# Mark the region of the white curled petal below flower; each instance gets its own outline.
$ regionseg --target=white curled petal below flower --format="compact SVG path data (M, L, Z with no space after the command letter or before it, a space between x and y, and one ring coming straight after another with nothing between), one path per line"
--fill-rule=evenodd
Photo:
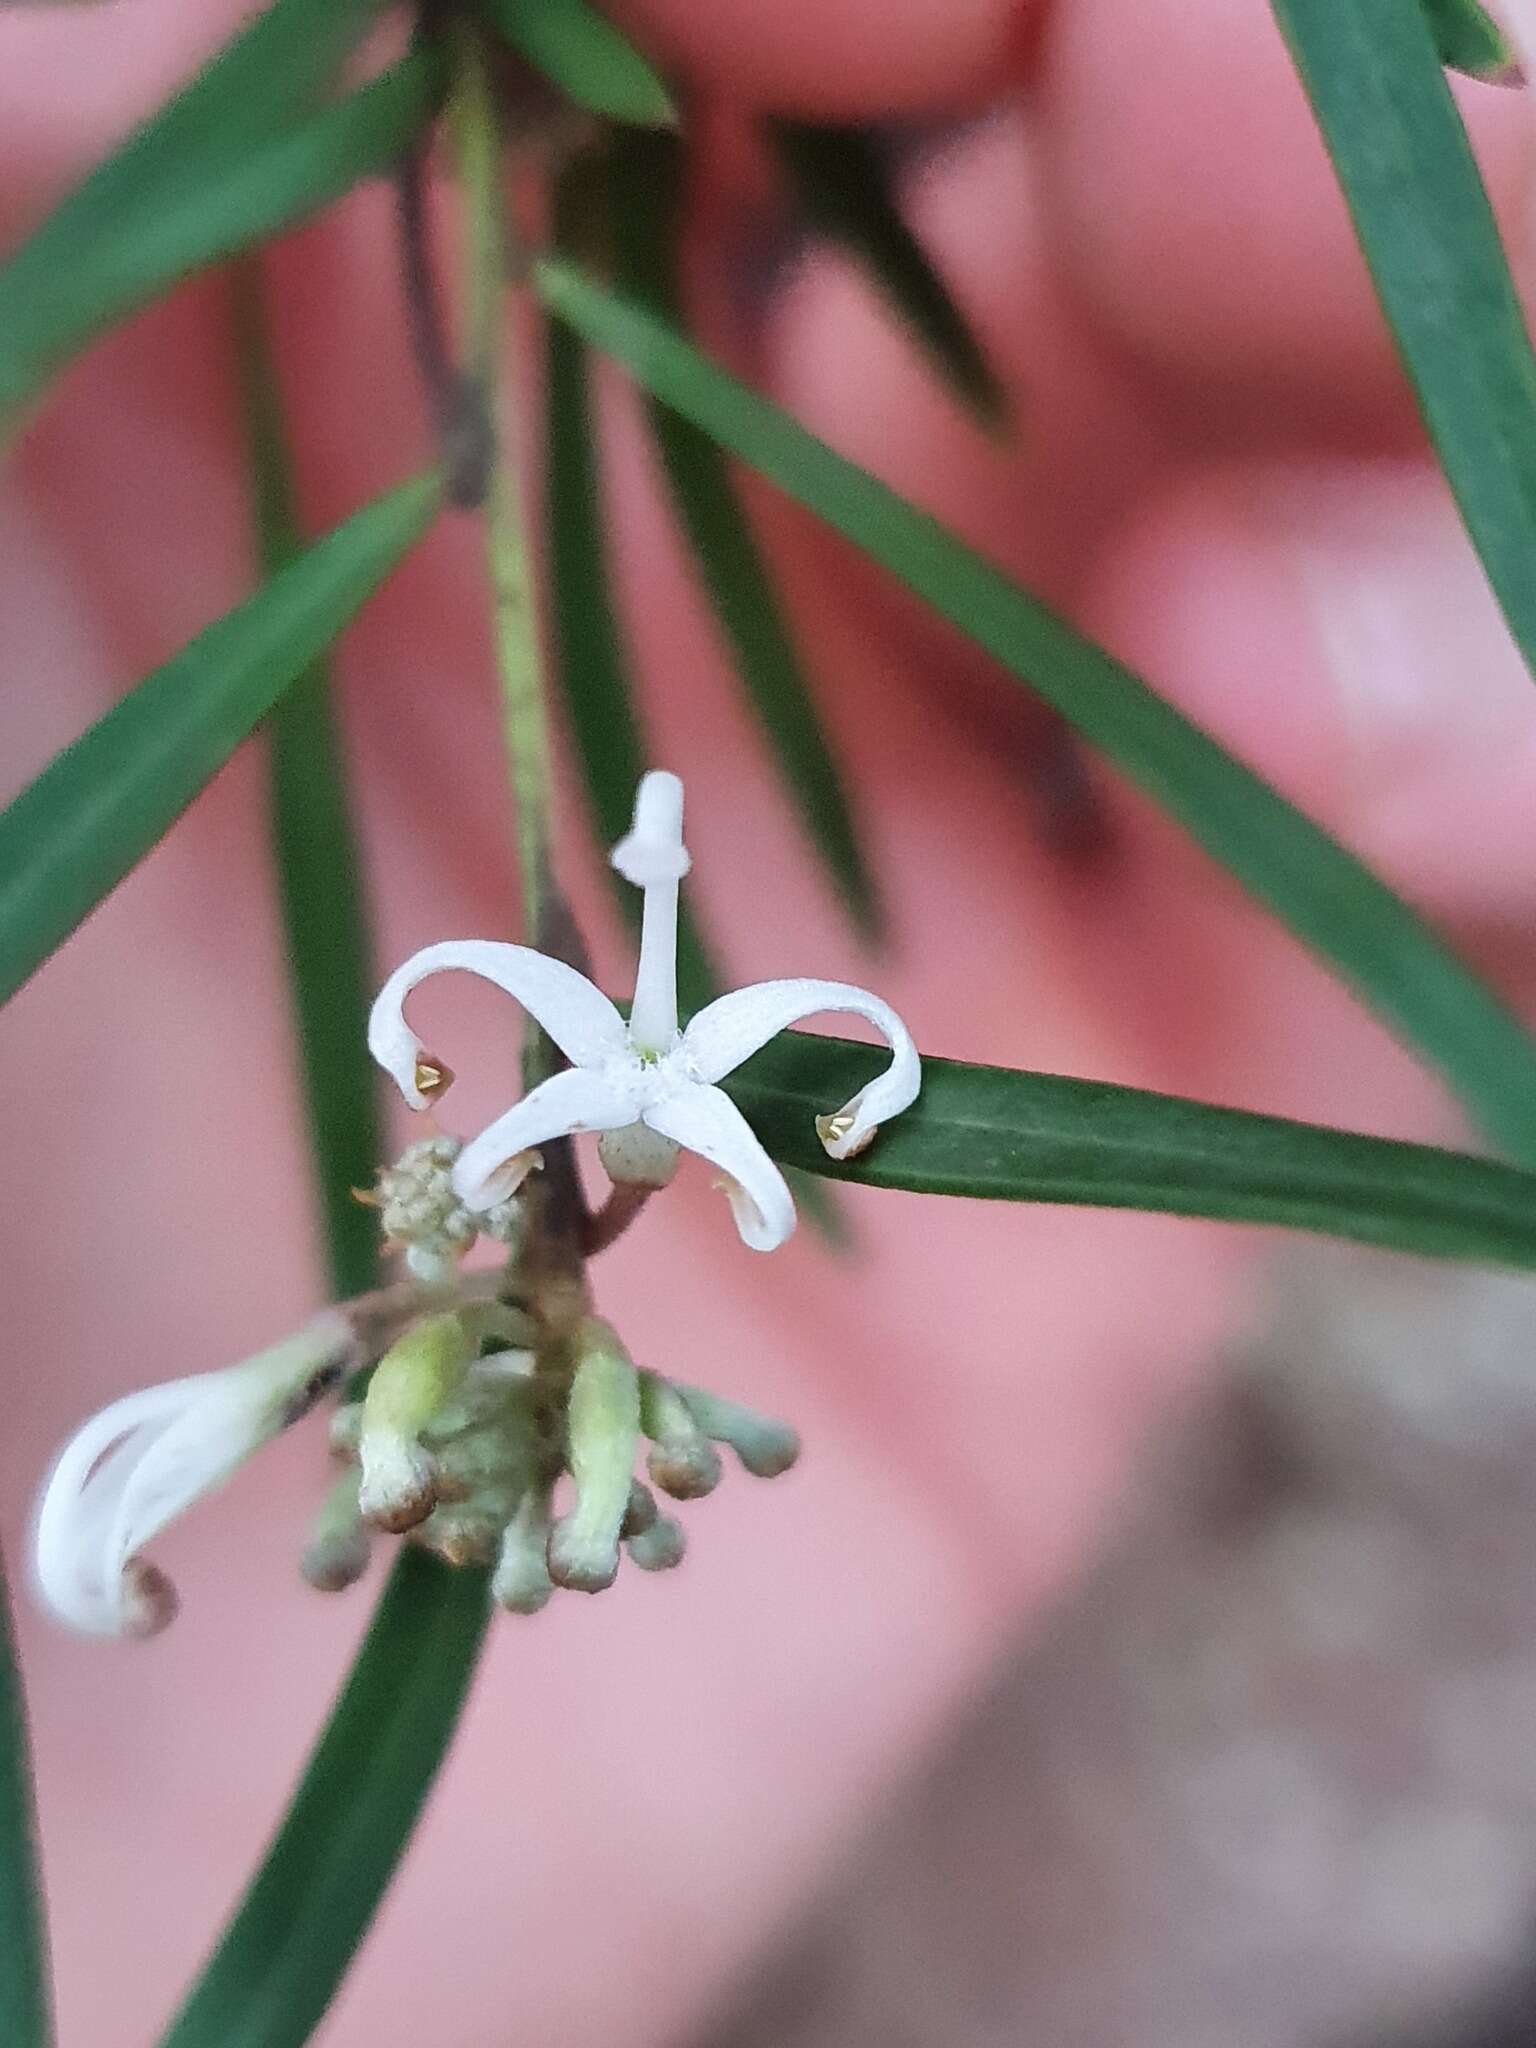
M632 1123L639 1116L643 1071L638 1062L617 1065L611 1071L571 1068L541 1083L463 1148L452 1169L452 1187L469 1209L482 1212L508 1197L524 1179L533 1162L528 1156L537 1145L559 1137L586 1132L604 1132Z
M350 1331L341 1318L327 1316L270 1350L237 1366L138 1390L91 1418L60 1452L39 1501L34 1524L34 1570L38 1592L55 1616L87 1634L114 1636L148 1632L169 1618L170 1608L146 1608L135 1569L144 1546L197 1500L224 1483L247 1457L305 1411L341 1374L353 1348Z
M644 1110L644 1123L720 1168L727 1178L727 1191L741 1239L753 1250L773 1251L791 1235L796 1221L793 1199L783 1177L736 1106L719 1088L691 1083L679 1087Z
M1536 0L1493 0L1491 11L1495 14L1509 44L1527 80L1536 77Z
M878 997L853 985L802 977L755 984L716 999L693 1018L683 1035L681 1051L690 1069L704 1082L718 1082L786 1028L821 1012L859 1015L881 1032L893 1051L890 1065L837 1112L816 1121L824 1148L833 1159L849 1159L869 1145L881 1123L907 1109L920 1091L921 1067L915 1044L898 1014Z
M465 940L436 943L417 952L391 975L371 1007L367 1042L372 1056L390 1074L413 1109L425 1109L429 1098L418 1083L418 1065L426 1048L403 1018L404 1001L420 982L440 972L462 970L489 981L515 998L577 1068L625 1052L629 1038L622 1015L592 982L569 965L527 947L491 941Z

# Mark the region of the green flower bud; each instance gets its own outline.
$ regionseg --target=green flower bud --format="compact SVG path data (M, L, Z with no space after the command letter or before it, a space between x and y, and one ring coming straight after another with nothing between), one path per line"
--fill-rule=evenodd
M799 1456L800 1442L797 1432L790 1426L699 1388L678 1384L677 1389L700 1427L711 1438L729 1444L746 1472L765 1478L777 1476L789 1469Z
M683 1561L686 1548L686 1537L682 1526L671 1516L660 1516L650 1527L628 1539L626 1547L633 1563L641 1570L655 1572L673 1569Z
M610 1325L588 1317L577 1335L578 1362L567 1401L567 1462L575 1487L575 1505L552 1529L548 1553L549 1571L556 1582L577 1591L597 1592L612 1583L618 1570L620 1533L629 1505L632 1469L639 1432L640 1399L638 1375Z
M360 1509L367 1520L396 1534L418 1525L431 1512L437 1497L436 1459L420 1443L421 1432L461 1386L474 1350L457 1314L445 1313L424 1318L397 1340L375 1368L365 1400L359 1448L362 1466Z
M713 1490L721 1478L721 1459L680 1393L666 1380L650 1370L641 1373L641 1431L654 1442L647 1459L648 1473L657 1486L673 1497L684 1500L703 1497Z
M362 1577L368 1566L370 1550L369 1533L359 1508L360 1473L354 1467L343 1474L331 1489L318 1514L300 1561L301 1574L310 1585L321 1591L341 1591Z
M621 1529L621 1537L626 1539L639 1534L653 1525L657 1518L657 1504L651 1490L637 1479L631 1481L628 1504Z
M503 1533L490 1591L497 1604L512 1613L533 1614L545 1607L554 1590L546 1556L550 1533L550 1494L547 1485L535 1484L526 1489Z

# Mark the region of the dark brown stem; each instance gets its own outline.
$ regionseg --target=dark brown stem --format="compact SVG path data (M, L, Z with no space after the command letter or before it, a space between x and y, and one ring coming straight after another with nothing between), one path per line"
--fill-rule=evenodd
M558 1278L568 1293L570 1282L581 1278L592 1220L578 1172L574 1143L564 1136L540 1145L544 1166L538 1177L535 1235L538 1241L523 1257L521 1269ZM533 941L539 950L585 973L590 965L586 947L569 906L546 867L538 882L539 924ZM525 1088L532 1088L567 1064L561 1054L541 1030L531 1024L523 1058Z
M463 371L454 360L442 314L431 247L425 150L416 145L401 158L394 179L402 286L411 351L423 383L451 503L467 510L484 503L495 456L495 438L488 393L480 376Z
M609 1247L637 1218L653 1191L650 1187L629 1183L613 1184L602 1208L589 1215L583 1239L583 1251L589 1259Z

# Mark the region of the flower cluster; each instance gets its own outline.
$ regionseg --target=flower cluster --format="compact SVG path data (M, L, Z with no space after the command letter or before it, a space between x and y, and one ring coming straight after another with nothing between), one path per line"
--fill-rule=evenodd
M534 1613L561 1587L592 1593L613 1584L623 1550L643 1571L669 1570L684 1556L684 1534L675 1518L660 1513L651 1486L680 1501L712 1492L722 1473L716 1442L728 1444L747 1471L768 1477L788 1469L799 1451L794 1431L732 1403L635 1367L610 1324L586 1315L559 1341L543 1341L517 1312L423 1317L382 1359L362 1400L343 1405L332 1418L331 1449L347 1467L305 1555L305 1576L326 1590L351 1582L367 1564L369 1528L407 1535L452 1565L490 1567L492 1597L509 1612ZM524 1341L478 1355L488 1327ZM648 1486L634 1473L640 1446L647 1442ZM569 1503L560 1511L556 1489L568 1481Z
M482 1235L515 1252L524 1225L521 1204L510 1198L476 1214L465 1205L453 1186L452 1171L462 1148L460 1140L441 1133L411 1143L394 1164L381 1172L376 1190L363 1198L378 1207L386 1246L403 1252L407 1270L428 1286L450 1285L463 1258Z
M651 1489L683 1502L709 1493L720 1479L719 1443L759 1477L786 1471L799 1450L795 1432L732 1402L634 1366L614 1328L594 1313L579 1245L550 1229L540 1148L595 1133L621 1227L690 1149L720 1170L742 1241L759 1252L781 1246L795 1225L785 1178L719 1083L779 1031L817 1011L847 1011L872 1023L891 1047L890 1064L849 1102L815 1120L822 1146L836 1160L858 1154L919 1092L920 1061L901 1019L875 995L840 982L766 981L719 998L680 1028L676 1003L677 891L691 864L682 837L682 785L659 771L641 781L632 831L614 851L614 866L645 893L639 968L629 1018L568 963L523 946L470 939L428 946L390 976L370 1013L369 1048L416 1110L430 1111L453 1079L403 1019L408 994L433 973L462 968L514 995L569 1062L466 1142L435 1129L411 1144L366 1198L379 1208L386 1245L403 1254L408 1281L328 1312L294 1337L243 1364L133 1393L90 1420L62 1451L38 1503L35 1583L53 1613L87 1633L152 1634L175 1613L174 1589L143 1552L169 1521L223 1482L248 1455L361 1368L372 1367L365 1394L335 1411L331 1446L343 1469L320 1514L302 1563L311 1584L334 1590L363 1573L375 1531L408 1537L452 1564L488 1567L493 1597L511 1612L536 1612L559 1586L592 1593L614 1582L622 1551L646 1571L680 1562L684 1533ZM495 1240L505 1260L500 1274L465 1273L461 1262L479 1238ZM643 1445L648 1484L635 1472Z

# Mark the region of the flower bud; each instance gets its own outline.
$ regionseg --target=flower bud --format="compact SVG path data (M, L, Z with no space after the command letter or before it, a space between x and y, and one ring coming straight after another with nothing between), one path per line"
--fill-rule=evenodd
M461 1502L437 1508L412 1534L412 1538L452 1567L490 1566L497 1560L503 1533L512 1511L514 1494L505 1486L484 1488Z
M683 1561L686 1549L686 1535L680 1523L670 1516L660 1516L650 1527L628 1539L626 1547L632 1562L642 1571L656 1572L674 1569Z
M336 1408L330 1419L328 1430L329 1449L334 1457L355 1461L358 1457L363 1419L364 1403L360 1400L344 1403Z
M368 1567L370 1552L369 1532L361 1516L359 1505L360 1474L354 1467L343 1474L332 1487L317 1516L300 1561L301 1575L317 1590L330 1592L343 1590L361 1578Z
M437 1467L434 1457L420 1442L421 1433L462 1384L471 1360L471 1346L458 1315L441 1314L424 1318L398 1339L376 1366L366 1394L359 1449L362 1467L360 1506L365 1519L394 1534L416 1527L430 1513L437 1499Z
M721 1459L683 1398L668 1381L650 1370L641 1373L641 1431L654 1442L647 1459L648 1472L656 1485L674 1498L686 1500L703 1497L713 1490L721 1478Z
M657 1519L658 1510L654 1495L640 1480L635 1479L631 1481L628 1503L620 1533L625 1541L651 1527Z
M507 1611L520 1614L534 1614L546 1605L554 1590L546 1556L550 1533L550 1504L548 1486L537 1484L526 1489L503 1534L491 1585L492 1599Z
M713 1439L729 1444L747 1473L766 1478L778 1476L789 1469L799 1456L800 1444L797 1432L790 1426L697 1387L680 1385L676 1388L702 1430Z
M578 1334L578 1361L567 1402L567 1461L575 1489L575 1505L552 1529L548 1552L549 1571L556 1582L575 1590L597 1592L612 1583L618 1569L620 1532L629 1504L633 1462L639 1430L640 1395L637 1374L611 1327L595 1318L587 1318Z

